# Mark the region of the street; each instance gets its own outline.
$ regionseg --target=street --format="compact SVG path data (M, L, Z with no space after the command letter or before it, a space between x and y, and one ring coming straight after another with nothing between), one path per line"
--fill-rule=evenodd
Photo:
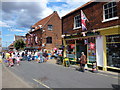
M116 85L118 85L118 78L111 77L106 75L102 75L94 73L88 72L90 71L85 71L84 73L76 70L75 68L67 67L61 66L63 65L58 65L54 63L48 62L41 63L37 63L34 61L29 61L31 62L26 61L22 61L20 65L20 66L15 65L15 66L11 68L12 67L7 67L9 70L19 77L28 84L34 88L112 88Z

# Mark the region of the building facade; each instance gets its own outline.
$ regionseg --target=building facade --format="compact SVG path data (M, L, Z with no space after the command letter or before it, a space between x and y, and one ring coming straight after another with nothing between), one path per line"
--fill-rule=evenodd
M26 40L25 36L15 35L14 34L14 39L13 43L11 43L8 47L9 50L11 50L15 49L14 44L16 40L18 40L22 39L24 42L24 44Z
M50 51L55 48L59 48L62 44L62 40L61 35L62 35L61 28L61 20L59 16L55 10L52 14L41 20L34 24L31 28L30 32L26 34L26 39L27 37L26 44L28 45L25 45L29 48L43 49L50 50Z
M66 15L62 17L62 32L64 48L64 57L68 57L73 58L76 60L81 56L81 52L83 52L86 54L88 62L87 63L87 64L91 64L91 62L97 62L97 64L98 68L106 71L107 70L115 69L116 70L120 70L120 11L120 2L97 2L91 1L87 3L71 12ZM82 29L81 12L83 12L85 17L87 18L85 23L87 29L85 30Z

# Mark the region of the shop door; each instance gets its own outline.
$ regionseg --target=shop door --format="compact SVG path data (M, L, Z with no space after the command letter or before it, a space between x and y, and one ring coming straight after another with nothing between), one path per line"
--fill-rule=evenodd
M80 58L81 56L81 52L84 52L87 57L87 45L82 44L78 44L76 47L76 50L77 58Z

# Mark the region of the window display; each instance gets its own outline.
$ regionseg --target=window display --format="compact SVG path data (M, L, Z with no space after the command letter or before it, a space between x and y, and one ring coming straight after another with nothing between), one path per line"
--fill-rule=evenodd
M120 35L110 35L112 36L108 36L106 37L107 41L106 39L107 43L106 47L107 51L107 66L115 67L120 68Z

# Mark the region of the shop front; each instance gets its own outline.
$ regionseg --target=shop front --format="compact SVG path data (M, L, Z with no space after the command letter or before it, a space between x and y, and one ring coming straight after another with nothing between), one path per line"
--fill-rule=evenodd
M112 67L110 68L115 68L120 69L120 34L116 34L118 35L107 35L106 38L106 54L107 62L107 66L108 68Z
M96 62L96 38L95 37L97 36L87 36L83 37L71 38L64 39L64 43L63 43L65 47L64 50L64 57L67 57L71 60L76 60L77 63L79 60L80 59L77 59L81 57L81 52L84 52L87 58L88 64L90 64Z
M100 57L102 62L101 65L102 66L104 71L110 70L110 71L112 70L117 71L115 70L119 71L120 69L120 29L119 31L120 26L112 26L114 27L110 27L102 29L99 30L101 35L101 40L98 41L100 42L99 45L101 44L102 45L101 48L102 51L100 52L102 53L98 54L102 56Z

